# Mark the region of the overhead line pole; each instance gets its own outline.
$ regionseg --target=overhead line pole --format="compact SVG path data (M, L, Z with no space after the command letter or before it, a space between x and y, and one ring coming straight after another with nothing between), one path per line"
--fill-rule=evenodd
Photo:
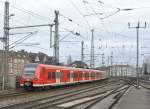
M84 62L84 41L82 41L81 44L81 61Z
M54 50L55 64L59 64L59 27L58 29L59 24L58 19L59 11L55 11L55 17L54 24L48 24L34 25L25 26L13 27L8 28L9 30L12 29L18 29L29 28L36 27L49 26L50 28L50 49L52 46L52 27L55 26L55 30L54 43Z
M102 66L106 65L105 64L104 60L105 56L104 58L104 52L102 55Z
M55 11L55 21L54 19L55 25L55 31L54 44L54 54L55 60L55 64L59 64L59 27L58 29L59 24L58 19L59 11Z
M95 67L94 62L95 64L94 59L94 29L92 29L91 32L92 32L91 45L91 56L90 63L90 67L93 68Z
M139 70L138 72L139 68L139 28L146 28L146 21L144 26L140 26L140 23L138 22L137 26L133 27L135 26L131 27L129 22L128 24L128 28L132 29L136 29L137 39L137 51L136 56L137 54L137 58L136 62L137 60L136 65L136 72L137 76L136 74L137 78L137 86L139 89Z
M110 61L110 65L111 63L110 68L110 75L112 78L113 74L113 70L112 72L113 68L113 51L111 52Z
M53 30L52 32L53 27L52 29L53 25L48 26L50 27L50 48L52 48L52 37L53 33L52 35Z
M52 32L53 26L56 24L42 24L40 25L34 25L24 26L10 27L8 28L9 30L14 29L20 29L29 28L40 27L49 26L50 28L50 48L52 48L52 34L53 30ZM31 33L33 32L28 32ZM19 34L21 34L20 32Z
M9 28L8 30L9 26L9 2L7 1L5 2L4 13L4 34L2 39L1 37L3 44L3 50L2 57L3 55L2 64L2 90L5 90L5 82L8 81L8 67L9 69L8 62L8 58L9 44Z

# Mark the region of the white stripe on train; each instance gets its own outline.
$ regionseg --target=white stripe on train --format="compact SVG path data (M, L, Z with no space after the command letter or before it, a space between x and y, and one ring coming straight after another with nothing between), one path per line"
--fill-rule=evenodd
M48 86L53 86L64 85L77 83L86 82L93 81L97 81L95 80L84 80L80 81L68 82L55 83L43 84L33 84L33 87L37 87ZM24 86L24 84L20 84L20 86ZM99 80L103 80L101 79L96 79Z

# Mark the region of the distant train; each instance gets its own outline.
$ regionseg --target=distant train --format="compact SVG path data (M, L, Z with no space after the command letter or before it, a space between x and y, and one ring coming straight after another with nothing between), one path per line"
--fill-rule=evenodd
M52 86L65 85L69 84L73 84L81 82L87 82L99 80L106 79L107 77L107 75L105 71L101 71L97 70L87 69L75 68L60 66L48 65L32 63L29 63L24 65L24 72L20 79L20 86L22 86L26 89L29 90L35 88L42 88Z

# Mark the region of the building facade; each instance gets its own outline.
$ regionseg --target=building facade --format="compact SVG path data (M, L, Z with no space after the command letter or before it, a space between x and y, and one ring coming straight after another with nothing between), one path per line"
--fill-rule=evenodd
M132 67L134 66L126 65L111 65L113 66L101 67L96 68L99 70L103 70L107 71L107 72L109 76L118 77L122 77L120 76L124 77L123 76L135 77L136 75L136 68Z
M7 68L8 66L8 70L7 75L5 72L5 81L10 87L15 88L16 86L16 82L18 82L19 78L22 74L23 72L24 64L29 63L35 63L50 64L54 64L54 58L47 55L41 52L37 53L35 53L29 52L29 53L23 50L17 52L15 51L9 51L8 56L8 63ZM0 50L0 84L2 84L3 74L2 70L3 66L3 52L4 51Z

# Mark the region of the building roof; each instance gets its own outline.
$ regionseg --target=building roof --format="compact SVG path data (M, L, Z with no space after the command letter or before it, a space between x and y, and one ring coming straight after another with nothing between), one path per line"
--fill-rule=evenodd
M10 56L8 57L19 58L23 58L29 60L29 62L36 63L36 62L40 63L49 64L54 64L54 57L52 56L48 56L47 54L40 52L38 53L28 52L24 50L20 50L22 51L9 51L8 55ZM2 54L3 50L0 50L0 54L2 57Z
M88 68L88 65L85 63L81 61L76 61L72 62L72 63L67 66L70 66L80 68Z

